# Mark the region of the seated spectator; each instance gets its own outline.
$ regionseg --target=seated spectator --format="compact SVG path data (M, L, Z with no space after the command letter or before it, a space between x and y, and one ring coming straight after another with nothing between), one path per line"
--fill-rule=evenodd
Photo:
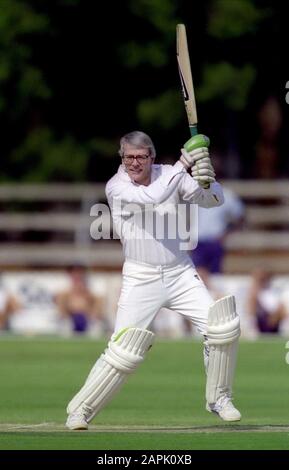
M0 283L0 330L9 330L10 328L9 322L11 315L13 315L20 307L20 305L16 297L8 292L1 283L1 280Z
M102 303L100 298L93 294L88 286L85 267L76 266L69 269L69 274L71 285L68 290L58 293L55 299L62 317L69 320L73 331L77 333L82 333L87 332L91 324L98 321L102 323Z
M280 292L272 284L272 275L269 271L262 269L256 269L252 274L252 283L249 290L248 303L248 313L254 317L257 330L261 333L278 333L279 331L281 322L285 319L286 315L285 308L280 299Z
M242 202L237 195L227 188L223 188L225 201L221 206L208 209L200 207L198 209L198 244L192 253L192 258L196 268L204 268L209 272L214 274L223 272L223 260L225 252L225 241L229 233L238 228L242 225L244 216L244 207Z

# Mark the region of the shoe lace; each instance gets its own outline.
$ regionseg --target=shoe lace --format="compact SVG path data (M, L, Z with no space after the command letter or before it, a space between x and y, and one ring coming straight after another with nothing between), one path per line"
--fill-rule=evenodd
M90 415L91 417L92 412L91 408L88 407L84 405L81 409L82 410L77 411L74 413L73 414L73 419L82 419L88 422Z
M226 394L226 395L221 396L217 401L214 407L215 411L219 412L220 411L226 406L230 406L233 407L233 405L231 401L231 397L230 396Z
M83 416L86 421L88 421L90 417L92 414L93 410L89 407L85 405L84 404L80 413L82 417Z

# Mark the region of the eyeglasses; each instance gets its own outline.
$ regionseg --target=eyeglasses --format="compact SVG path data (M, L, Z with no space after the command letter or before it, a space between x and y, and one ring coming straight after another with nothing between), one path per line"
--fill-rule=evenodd
M143 164L147 161L150 156L151 155L126 155L122 156L122 159L125 164L130 165L133 163L134 159L136 159L137 163L142 164Z

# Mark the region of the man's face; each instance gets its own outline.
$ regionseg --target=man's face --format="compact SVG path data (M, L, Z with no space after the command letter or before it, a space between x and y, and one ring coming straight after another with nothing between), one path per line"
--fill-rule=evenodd
M139 184L143 185L147 185L150 183L151 169L152 164L153 160L150 156L149 149L145 148L138 148L130 144L124 144L124 154L122 160L128 174L132 181Z

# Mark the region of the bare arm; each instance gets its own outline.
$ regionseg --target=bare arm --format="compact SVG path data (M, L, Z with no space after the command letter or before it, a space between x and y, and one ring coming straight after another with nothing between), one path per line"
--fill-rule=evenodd
M21 306L19 302L14 295L9 294L7 297L7 301L5 306L4 304L2 311L0 313L0 329L5 328L7 322L10 316L15 313L15 312L21 308Z
M104 299L100 297L95 295L91 295L90 304L91 302L90 315L91 319L101 320L103 317L103 309Z
M10 295L8 298L6 309L8 315L12 314L21 308L21 305L17 298L14 295Z
M258 294L259 288L254 284L250 287L249 291L247 304L248 306L248 312L251 316L255 317L257 312L257 304Z

